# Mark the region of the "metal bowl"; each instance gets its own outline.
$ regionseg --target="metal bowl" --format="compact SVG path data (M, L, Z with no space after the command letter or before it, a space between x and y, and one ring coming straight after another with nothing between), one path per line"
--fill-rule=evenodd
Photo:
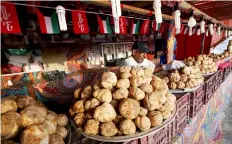
M158 132L174 120L175 117L177 112L177 106L176 106L170 117L171 118L166 119L162 124L162 125L155 127L152 128L144 132L138 132L132 135L120 136L107 137L98 135L93 135L95 136L86 135L84 132L81 134L88 138L91 139L99 141L108 142L122 142L129 141L137 139L150 135L154 134Z

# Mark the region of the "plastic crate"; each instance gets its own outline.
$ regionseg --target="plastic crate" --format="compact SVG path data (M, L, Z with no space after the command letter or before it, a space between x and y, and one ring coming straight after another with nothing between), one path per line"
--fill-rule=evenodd
M177 99L177 114L175 120L176 120L174 124L175 125L175 129L177 133L180 133L188 122L189 118L190 104L190 97L191 93L185 93L183 94L178 94L176 95Z
M136 140L125 142L122 144L139 144L140 142L139 143L140 139L138 139ZM145 136L145 138L146 138L146 137Z
M147 143L142 143L145 144L168 144L168 140L167 131L168 127L164 127L163 129L156 133L157 134L147 136Z
M171 143L172 138L175 136L177 131L176 130L176 119L174 119L167 127L167 131L168 143Z
M210 100L214 93L215 89L216 88L212 87L206 91L205 92L204 100L204 104L207 104L209 100Z
M219 70L220 68L223 72L223 81L225 81L225 80L229 74L232 70L232 62L225 62L219 65Z
M204 85L200 86L196 91L192 92L191 91L190 100L190 114L189 112L190 118L191 118L195 117L200 110L204 104L205 95L204 94L205 92ZM214 88L214 84L212 87Z
M168 141L167 131L168 127L165 127L156 133L152 135L147 136L136 140L125 142L122 144L166 144L170 143Z
M223 70L218 70L218 72L216 74L216 81L219 82L219 86L223 81Z
M212 88L213 87L214 87L215 82L217 79L217 73L214 74L208 77L205 77L205 85L204 83L205 92L206 92Z
M223 81L225 81L225 80L229 74L230 72L230 67L229 66L225 68L224 69Z

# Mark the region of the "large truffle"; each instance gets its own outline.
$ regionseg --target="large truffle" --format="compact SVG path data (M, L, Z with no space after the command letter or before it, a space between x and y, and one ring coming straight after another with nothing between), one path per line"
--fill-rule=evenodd
M130 97L137 100L142 100L145 96L145 94L140 88L136 87L130 87L129 92L129 97Z
M119 130L126 135L131 135L135 133L136 131L136 127L133 121L129 119L123 119L119 124Z
M135 119L135 123L138 128L142 131L146 131L146 130L150 129L151 125L150 119L146 116L139 116Z
M91 119L87 121L85 125L84 130L85 134L90 135L94 135L98 134L99 130L99 125L100 125L99 121L98 121L94 119Z
M157 111L152 111L150 112L149 112L148 116L151 122L151 126L153 127L161 125L163 121L163 117L161 113Z
M102 87L107 88L105 89L110 89L114 86L116 85L117 81L117 75L116 77L115 73L111 72L105 72L102 74L101 83Z
M108 122L104 123L101 123L100 127L100 131L103 136L107 136L108 137L113 136L117 134L118 130L116 126L113 122Z
M119 111L122 116L128 119L133 119L137 117L140 111L140 107L139 102L135 100L130 98L125 98L127 99L123 99L120 103L119 106Z
M22 117L22 126L25 127L29 126L33 124L40 123L45 120L47 114L47 110L44 107L36 105L29 105L24 108L24 109L20 111L20 113Z
M103 103L103 104L95 109L93 116L95 119L101 122L107 122L111 121L116 118L116 113L112 105L108 103Z

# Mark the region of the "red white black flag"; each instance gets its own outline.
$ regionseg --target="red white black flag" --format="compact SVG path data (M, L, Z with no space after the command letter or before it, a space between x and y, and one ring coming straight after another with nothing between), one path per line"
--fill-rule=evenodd
M73 25L74 33L77 34L86 34L90 33L89 29L88 20L86 14L86 12L74 11L72 11L72 17Z
M16 9L14 4L10 3L1 2L1 33L5 33L9 34L16 33L21 33L20 25L19 23L17 14Z
M143 20L143 22L140 29L140 34L147 34L149 30L150 22L150 20Z

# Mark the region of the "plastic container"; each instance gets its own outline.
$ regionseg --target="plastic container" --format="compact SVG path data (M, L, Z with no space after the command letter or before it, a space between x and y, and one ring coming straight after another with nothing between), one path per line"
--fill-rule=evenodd
M146 137L141 138L136 140L125 142L122 144L166 144L170 143L168 141L167 131L168 127L165 127L157 133L152 135L150 135Z
M217 77L217 73L214 74L210 76L205 78L205 87L204 85L205 89L205 93L206 92L211 89L212 89L212 86L213 88Z
M232 70L232 63L230 62L225 62L221 64L220 64L219 68L223 71L223 81L225 81L225 80L229 74Z
M177 99L177 109L178 107L177 111L176 120L174 124L175 126L175 133L180 133L188 122L189 120L189 113L190 103L190 99L191 93L186 93L182 94L178 94L176 95Z
M205 93L204 89L204 85L200 86L196 91L192 92L191 91L190 98L190 114L189 112L190 118L192 118L196 116L196 115L200 110L204 104L204 95L205 97L204 93ZM214 86L215 85L211 86L214 87Z
M204 104L207 104L209 100L210 100L214 93L215 89L216 88L212 87L206 91L205 92L204 100Z
M214 92L218 89L223 81L223 72L224 71L220 70L216 73L216 80L214 84ZM207 91L206 90L206 92L207 92Z
M173 122L168 125L167 130L168 143L171 143L173 137L174 139L175 136L177 131L176 130L176 118Z
M219 82L219 86L223 81L223 70L218 70L218 72L216 74L216 81Z
M225 80L229 74L230 72L230 66L229 66L225 68L224 69L223 81L225 81Z
M154 135L151 135L147 137L147 143L142 143L145 144L168 144L168 140L167 131L168 127L164 127L164 128Z

